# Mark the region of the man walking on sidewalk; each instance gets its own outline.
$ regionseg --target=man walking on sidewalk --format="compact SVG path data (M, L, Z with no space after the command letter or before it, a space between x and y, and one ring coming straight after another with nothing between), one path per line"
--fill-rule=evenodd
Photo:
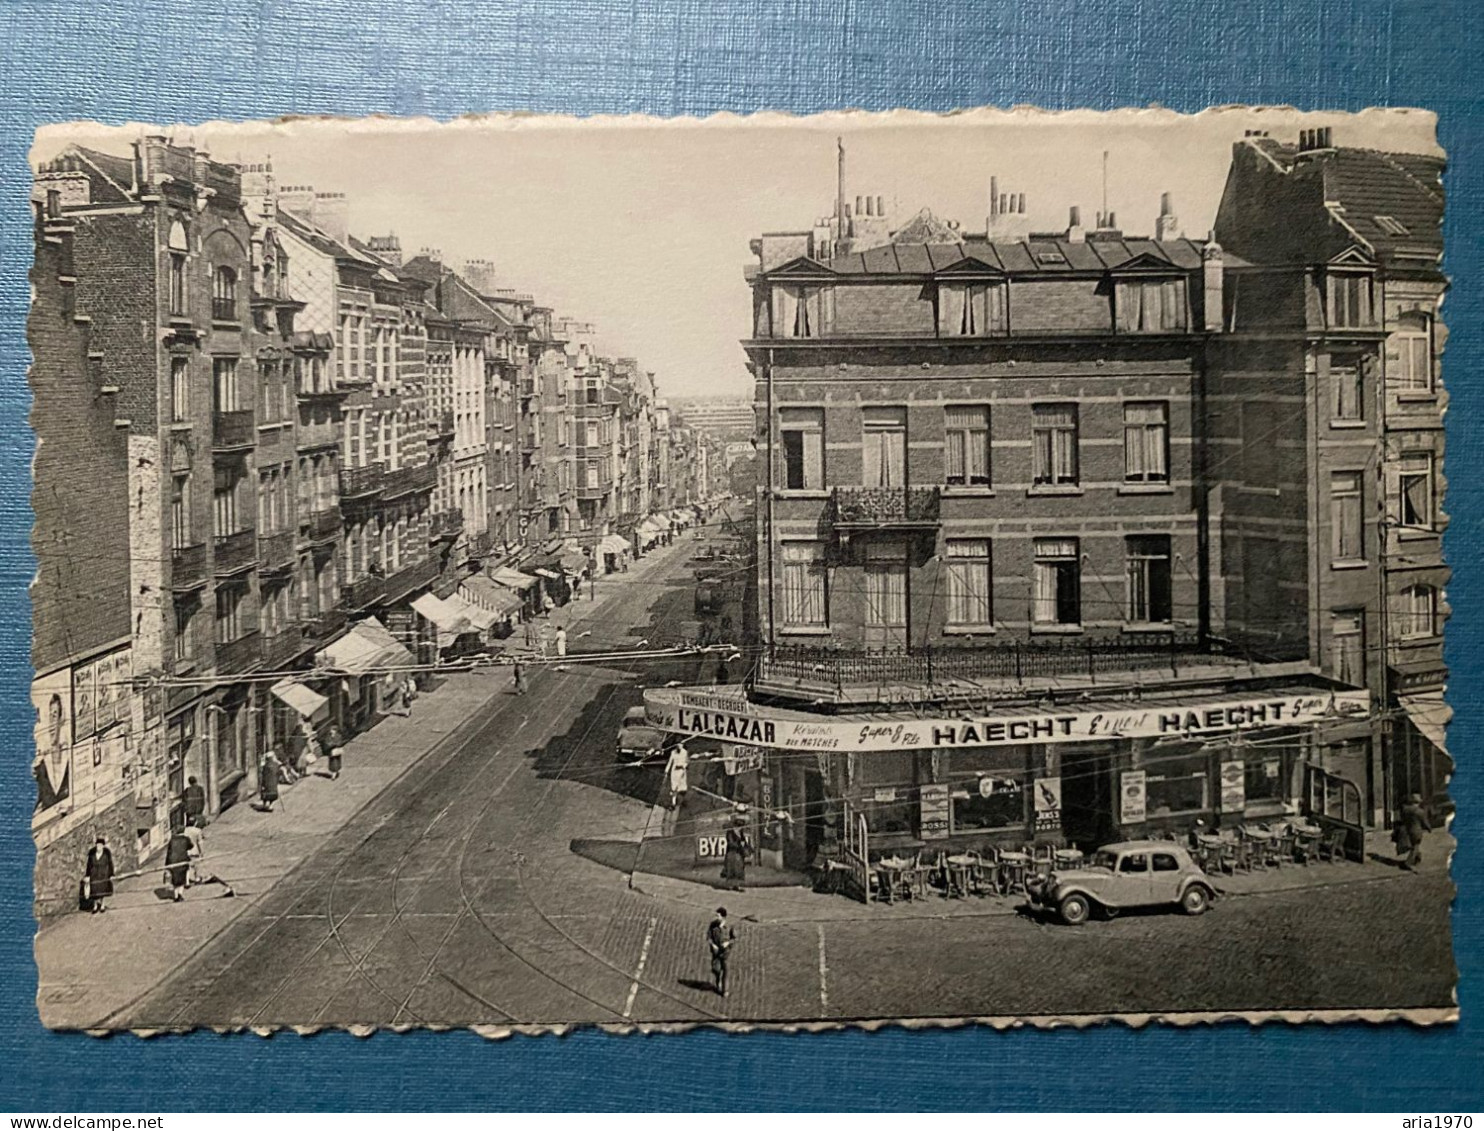
M1407 871L1414 871L1421 860L1421 848L1424 835L1432 830L1423 807L1421 795L1413 793L1402 808L1395 834L1397 851L1403 858L1400 866Z
M326 734L326 745L328 749L328 766L331 780L338 780L343 765L344 741L343 735L337 724L331 724Z
M709 925L707 935L711 956L711 969L716 993L723 997L727 996L728 966L729 953L736 937L735 930L727 923L727 910L723 907L717 909L716 916Z
M522 696L526 694L526 690L523 667L518 659L513 664L513 693Z
M206 792L194 775L188 778L188 784L183 793L183 804L187 824L193 821L203 825L206 806Z

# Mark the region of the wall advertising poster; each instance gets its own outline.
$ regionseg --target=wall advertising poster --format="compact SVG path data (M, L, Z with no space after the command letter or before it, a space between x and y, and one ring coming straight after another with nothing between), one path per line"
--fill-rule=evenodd
M1061 829L1062 785L1060 777L1039 778L1034 784L1034 804L1035 816L1034 829L1038 832L1055 832Z
M31 696L35 712L34 741L36 754L33 771L37 786L35 814L39 817L66 801L71 796L72 782L71 670L66 669L39 678L32 683Z
M1120 824L1127 825L1140 823L1146 820L1146 771L1138 770L1122 772L1120 780Z
M1245 808L1245 764L1241 761L1228 761L1220 764L1220 807L1223 812L1239 812Z
M949 833L950 789L947 784L925 784L920 787L920 837L925 840L946 838Z
M131 711L132 649L122 649L111 657L112 662L109 680L112 686L113 700L113 717L115 721L132 723Z
M96 705L96 665L82 665L73 671L73 742L80 742L94 734L98 728Z

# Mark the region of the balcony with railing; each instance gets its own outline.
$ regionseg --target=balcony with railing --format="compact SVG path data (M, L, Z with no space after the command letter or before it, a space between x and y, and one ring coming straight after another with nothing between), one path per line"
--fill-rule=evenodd
M280 668L296 657L304 648L304 637L299 627L287 627L269 636L263 636L261 640L261 654L263 664L270 669Z
M365 498L379 494L382 490L385 467L384 463L376 462L357 467L341 467L340 472L340 491L342 500L349 500Z
M295 560L295 536L293 531L287 530L267 535L260 535L258 539L258 559L261 570L268 571L279 571L293 567Z
M452 440L456 433L455 414L453 410L444 410L431 417L429 422L430 436L436 441L445 441Z
M879 529L894 530L934 529L940 525L941 489L937 486L895 487L870 487L840 486L833 490L833 523L838 530L855 531Z
M258 563L258 540L252 527L214 538L214 575L219 576L230 575L250 569Z
M332 421L308 422L301 420L296 429L294 437L296 448L302 450L318 448L337 447L341 439L340 428Z
M303 626L303 634L320 641L340 631L346 625L348 618L344 609L336 608L311 614L306 620Z
M418 466L406 466L386 471L383 478L383 495L388 498L395 498L422 491L431 491L436 485L436 469L431 463Z
M215 664L217 674L231 674L243 672L261 662L261 647L260 634L256 631L251 631L230 642L218 642L215 647Z
M331 540L338 536L342 527L342 515L337 505L325 509L310 512L305 518L304 522L309 540L313 542L323 542Z
M430 519L430 541L455 541L463 530L463 512L459 507L433 513Z
M1066 642L1039 641L921 648L876 652L804 646L775 646L760 657L755 684L763 692L828 699L855 704L942 701L1066 688L1158 687L1171 681L1235 676L1262 666L1302 660L1297 654L1250 650L1231 642L1170 633L1127 639Z
M230 450L255 446L256 440L255 413L250 409L214 413L213 419L212 444L214 450Z
M380 602L384 598L387 584L383 577L368 575L345 585L343 591L344 604L348 609L359 610Z
M207 564L206 547L203 542L192 545L174 548L171 553L171 587L176 590L189 590L204 584L207 576Z
M440 572L440 563L433 557L402 568L388 577L385 582L385 601L394 602L419 588L429 584L437 578Z

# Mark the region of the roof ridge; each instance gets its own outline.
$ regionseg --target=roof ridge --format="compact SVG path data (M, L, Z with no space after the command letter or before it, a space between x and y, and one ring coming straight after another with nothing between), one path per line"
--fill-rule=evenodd
M1378 150L1377 153L1388 166L1403 176L1431 199L1440 204L1444 203L1443 195L1417 177L1396 160L1394 155L1388 152Z

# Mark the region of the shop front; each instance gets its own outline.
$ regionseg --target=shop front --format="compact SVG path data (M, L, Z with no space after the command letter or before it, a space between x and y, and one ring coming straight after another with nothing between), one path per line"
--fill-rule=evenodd
M645 693L647 717L662 729L764 748L763 772L774 786L773 807L787 815L778 832L781 866L803 868L816 865L847 837L865 836L870 852L923 853L1046 845L1092 848L1114 841L1189 829L1197 820L1210 827L1296 815L1309 809L1312 769L1340 782L1348 781L1339 763L1349 740L1334 737L1369 725L1370 703L1366 692L1291 685L1132 701L1085 702L1064 708L1006 707L995 714L954 718L818 715L760 704L713 689L656 689Z
M334 674L331 715L346 735L353 735L373 725L383 710L395 701L400 683L417 666L415 658L375 617L356 622L347 633L316 656L317 675Z

